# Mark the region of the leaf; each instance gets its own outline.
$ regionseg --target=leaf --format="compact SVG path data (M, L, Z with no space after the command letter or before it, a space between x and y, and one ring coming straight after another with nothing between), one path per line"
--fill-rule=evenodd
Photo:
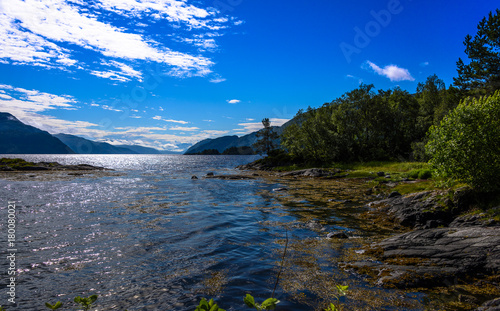
M210 309L209 311L218 311L219 309L217 304L214 304Z
M255 306L255 301L253 297L253 296L249 295L251 294L246 294L246 297L244 299L245 304L249 307L258 309L256 305Z
M274 298L268 298L262 303L261 308L261 309L270 310L274 310L279 302L280 301Z
M90 304L91 304L95 302L98 298L98 295L93 295L88 297L90 301L89 305Z
M342 296L346 295L348 288L348 286L337 285L337 289L340 295L344 295Z

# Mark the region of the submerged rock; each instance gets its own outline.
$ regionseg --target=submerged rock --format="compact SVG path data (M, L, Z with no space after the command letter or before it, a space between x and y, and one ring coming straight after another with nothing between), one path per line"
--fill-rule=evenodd
M350 237L343 231L338 231L329 233L328 232L327 239L334 239L332 238L341 239L347 239Z

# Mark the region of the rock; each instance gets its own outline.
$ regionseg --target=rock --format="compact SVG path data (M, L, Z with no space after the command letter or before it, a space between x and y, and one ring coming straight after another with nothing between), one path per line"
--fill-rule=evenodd
M337 238L335 239L347 239L349 238L347 234L343 231L338 231L329 233L328 232L327 239Z
M314 168L310 169L300 170L289 172L287 172L280 175L282 176L295 176L314 177L323 177L332 175L331 173L317 168Z
M244 175L217 175L213 176L206 176L207 179L213 179L230 180L234 180L255 179L255 178L250 176Z
M390 179L391 177L391 175L387 175L383 178Z
M214 176L214 173L213 172L209 172L209 174L208 172L206 176Z
M379 172L378 171L377 176L382 177L386 175L385 172Z
M273 189L274 192L278 192L287 191L289 190L286 188L277 188Z
M190 178L193 180L197 180L198 178L198 177L194 175Z
M394 191L390 193L388 197L389 198L393 198L402 196L399 192L395 191Z
M396 196L379 201L373 202L368 206L379 206L379 211L387 214L392 217L400 225L419 229L424 228L429 220L438 220L444 225L448 225L456 216L457 210L449 206L443 206L440 197L443 195L437 192L427 191L407 195L405 196Z
M325 230L323 226L318 222L313 220L308 222L307 222L305 226L306 227L310 229L317 230L321 230L321 231Z
M480 307L475 310L476 311L500 311L500 298L497 298L486 302Z
M481 214L470 215L466 215L455 218L449 225L449 227L463 227L478 226L482 226L484 227L496 225L497 223L496 221L484 213L479 213ZM498 207L494 209L500 209L500 207Z
M383 261L390 260L390 264L377 262L359 262L352 265L355 269L362 268L373 271L373 275L377 276L377 283L384 286L401 288L442 286L454 282L456 277L463 278L479 275L497 275L500 268L500 227L483 228L479 227L470 227L468 228L442 228L413 231L388 238L379 243L372 245L372 248L382 253L378 257Z

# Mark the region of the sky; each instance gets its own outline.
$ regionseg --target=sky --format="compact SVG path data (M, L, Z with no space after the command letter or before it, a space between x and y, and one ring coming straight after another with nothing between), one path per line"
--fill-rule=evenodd
M431 0L309 0L207 0L0 0L0 111L11 113L23 122L54 134L65 133L114 144L135 144L164 150L181 151L203 139L231 135L241 136L260 129L262 118L269 118L273 125L283 125L301 109L318 107L365 83L374 84L377 89L402 88L412 93L430 75L436 74L449 86L456 75L456 61L460 58L467 60L463 43L465 36L476 34L478 22L490 12L500 7L497 1Z

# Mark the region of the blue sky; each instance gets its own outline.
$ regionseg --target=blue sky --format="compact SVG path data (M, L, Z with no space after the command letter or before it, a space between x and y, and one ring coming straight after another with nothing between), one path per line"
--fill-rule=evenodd
M436 74L449 85L456 74L456 62L460 56L465 59L463 40L467 34L475 34L478 22L491 11L499 7L497 1L357 0L346 1L250 0L23 0L0 0L0 111L10 112L26 123L54 133L67 133L116 144L137 144L167 150L181 150L203 139L229 135L243 135L259 129L261 118L269 117L274 125L280 125L293 117L299 109L322 106L362 83L374 84L377 89L386 89L398 86L411 92L430 75Z

